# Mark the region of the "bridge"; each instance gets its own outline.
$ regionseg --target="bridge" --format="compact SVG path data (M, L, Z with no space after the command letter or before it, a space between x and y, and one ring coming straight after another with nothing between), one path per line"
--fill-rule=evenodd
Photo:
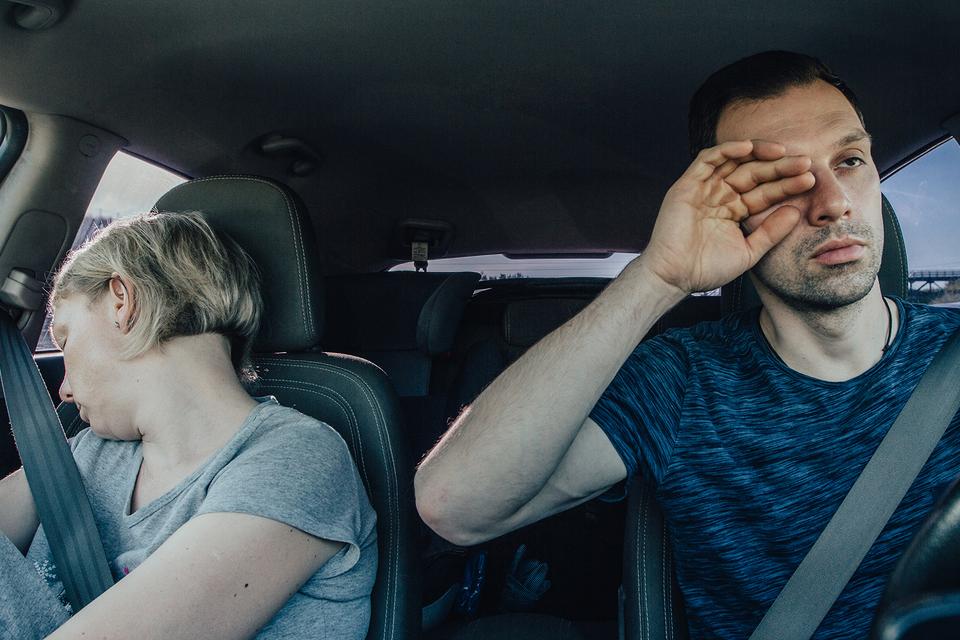
M956 294L960 294L960 269L934 269L930 270L913 270L908 273L908 284L910 291L910 299L918 302L927 303L956 299Z
M911 289L919 290L932 289L941 290L949 283L953 281L960 280L960 269L941 269L939 270L922 270L910 271L908 275L908 279Z

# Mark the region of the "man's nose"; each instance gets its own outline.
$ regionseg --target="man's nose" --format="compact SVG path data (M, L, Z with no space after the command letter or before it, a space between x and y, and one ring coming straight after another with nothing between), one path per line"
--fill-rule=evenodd
M844 186L833 171L826 170L815 172L816 184L807 195L808 205L806 215L810 224L814 226L825 226L851 214L852 206L850 199Z
M72 391L68 379L65 374L59 389L59 395L62 402L68 402L72 403L74 401Z

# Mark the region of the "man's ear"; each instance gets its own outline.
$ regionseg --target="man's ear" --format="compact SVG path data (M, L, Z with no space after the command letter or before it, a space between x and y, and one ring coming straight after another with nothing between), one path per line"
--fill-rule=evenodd
M132 327L136 313L136 305L135 290L133 282L114 271L109 282L109 292L113 317L114 322L123 333L127 333Z

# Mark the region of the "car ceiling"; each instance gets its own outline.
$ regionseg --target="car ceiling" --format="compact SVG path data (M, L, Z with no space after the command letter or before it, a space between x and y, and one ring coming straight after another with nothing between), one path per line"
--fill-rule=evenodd
M15 26L9 16L0 25L0 103L30 112L68 115L125 137L128 150L193 177L228 172L258 173L285 181L306 200L331 271L375 270L404 255L394 240L397 223L408 218L444 220L454 228L449 255L640 250L646 241L662 195L687 164L686 110L689 97L711 70L751 53L774 48L801 51L820 57L853 87L862 102L881 172L945 134L940 123L960 110L960 47L955 46L960 3L746 1L631 2L499 1L367 1L184 2L90 0L71 2L62 21L48 30L30 33ZM291 157L267 157L258 151L258 140L275 132L301 140L322 158L317 171L302 178L290 175Z

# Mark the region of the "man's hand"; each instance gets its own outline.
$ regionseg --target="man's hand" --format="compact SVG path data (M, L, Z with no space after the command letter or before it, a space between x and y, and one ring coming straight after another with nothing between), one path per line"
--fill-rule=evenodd
M768 212L778 204L813 187L816 180L810 171L811 161L807 156L787 156L781 144L763 141L734 141L703 150L667 193L663 201L653 233L643 258L644 265L665 283L687 293L714 289L727 283L751 268L773 247L785 238L799 221L800 213L794 206L782 206L765 216L757 229L745 236L739 224L748 218Z

